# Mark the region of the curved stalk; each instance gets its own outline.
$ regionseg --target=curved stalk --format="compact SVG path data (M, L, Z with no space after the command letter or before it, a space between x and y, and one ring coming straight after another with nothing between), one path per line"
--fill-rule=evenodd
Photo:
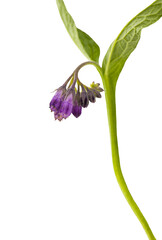
M87 65L91 65L95 66L101 77L103 80L103 75L102 70L99 64L95 62L91 61L86 61L88 62L85 62L81 64L75 69L73 73L74 75L74 82L77 81L78 77L78 73L81 68Z
M115 94L115 90L116 86L113 85L106 76L102 77L105 93L105 95L107 107L108 120L109 124L110 134L111 143L112 155L113 164L115 175L121 190L128 203L139 220L145 231L147 235L150 240L156 240L145 218L134 200L127 186L121 170L119 154L118 145L117 135L116 118L116 109Z

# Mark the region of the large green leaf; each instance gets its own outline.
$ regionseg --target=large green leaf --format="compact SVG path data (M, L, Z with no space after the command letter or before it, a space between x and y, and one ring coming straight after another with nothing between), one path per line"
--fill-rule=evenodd
M155 22L162 17L162 0L157 0L140 13L129 22L124 28L113 43L110 46L104 58L102 67L103 69L104 75L106 75L110 82L112 80L115 85L122 69L127 59L136 47L140 39L141 31L143 28L147 27Z
M93 61L98 62L100 53L100 49L99 47L94 41L91 37L84 32L77 28L73 19L70 14L69 14L63 1L64 0L56 0L59 12L63 22L69 34L74 42L85 56L89 59Z

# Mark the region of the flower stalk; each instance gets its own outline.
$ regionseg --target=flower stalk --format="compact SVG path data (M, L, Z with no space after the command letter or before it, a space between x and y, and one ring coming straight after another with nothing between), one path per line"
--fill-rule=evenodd
M108 120L110 132L111 145L112 155L113 166L116 178L122 192L125 198L135 214L140 222L147 235L149 240L156 240L156 239L151 230L146 220L135 201L134 200L128 188L124 178L122 172L120 164L119 152L118 145L117 133L116 114L116 109L115 92L116 86L110 82L107 76L103 76L103 79L102 77L105 93L106 102L107 108Z

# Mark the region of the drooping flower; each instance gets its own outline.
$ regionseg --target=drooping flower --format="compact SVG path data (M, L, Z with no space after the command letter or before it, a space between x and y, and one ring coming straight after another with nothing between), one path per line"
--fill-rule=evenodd
M58 111L58 110L60 107L64 98L63 95L64 92L63 89L58 89L56 93L52 99L50 103L50 107L51 111Z
M66 91L66 89L62 89L62 86L61 89L59 88L56 93L52 99L50 103L50 108L54 113L55 121L57 118L60 122L63 118L66 119L72 112L72 111L74 103L74 91L72 90Z
M58 88L50 103L50 108L53 113L54 111L54 116L55 120L59 120L60 121L63 119L65 119L71 115L71 113L77 118L81 115L82 111L82 107L84 108L88 107L89 103L89 101L93 103L96 101L96 97L100 99L101 95L100 92L104 90L103 89L99 87L98 83L96 84L93 82L90 87L88 87L81 83L78 77L78 75L75 75L75 71L62 86ZM81 87L81 91L80 93L80 89Z
M62 116L64 119L65 119L70 116L70 115L72 112L74 101L74 92L73 90L69 90L71 91L67 92L67 94L66 94L64 99L59 110L59 112Z
M78 105L78 104L76 101L73 106L72 113L77 119L81 114L82 112L82 106Z

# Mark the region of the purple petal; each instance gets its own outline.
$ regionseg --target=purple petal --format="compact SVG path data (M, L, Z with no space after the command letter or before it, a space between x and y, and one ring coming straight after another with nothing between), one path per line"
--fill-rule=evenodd
M77 118L81 115L82 111L82 107L77 105L74 105L72 110L72 114Z

